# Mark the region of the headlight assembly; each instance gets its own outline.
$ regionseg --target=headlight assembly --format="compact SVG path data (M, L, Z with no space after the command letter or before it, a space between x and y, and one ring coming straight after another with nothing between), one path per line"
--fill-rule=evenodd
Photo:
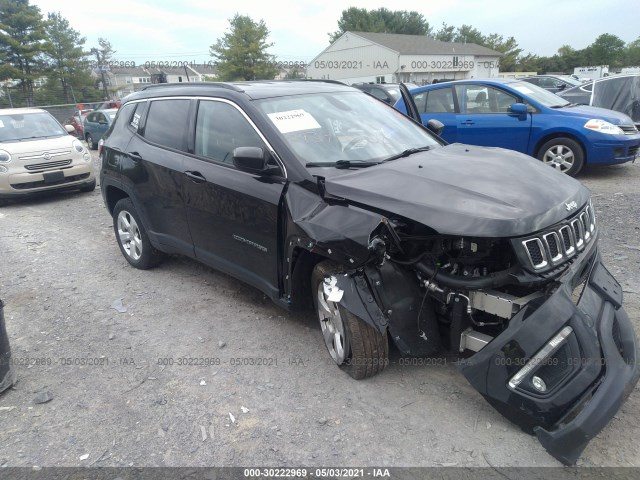
M589 119L583 127L593 131L597 131L601 133L615 135L624 135L623 130L619 127L609 122L599 119Z

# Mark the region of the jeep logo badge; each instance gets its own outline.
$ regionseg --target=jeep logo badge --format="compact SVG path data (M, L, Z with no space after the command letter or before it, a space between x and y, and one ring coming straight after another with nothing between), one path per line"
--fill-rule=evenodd
M567 203L565 204L567 211L570 211L577 208L578 206L576 201L571 201L573 202Z

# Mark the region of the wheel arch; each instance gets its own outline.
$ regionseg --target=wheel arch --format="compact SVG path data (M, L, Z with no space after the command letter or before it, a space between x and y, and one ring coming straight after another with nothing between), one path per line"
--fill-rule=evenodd
M111 216L112 215L116 204L123 198L130 198L130 196L123 190L119 188L112 185L110 185L105 188L105 193L104 197L106 206Z
M588 150L584 142L580 137L572 133L568 132L554 132L546 135L540 138L537 142L534 149L532 157L537 158L540 152L541 147L547 142L556 138L568 138L578 143L581 149L582 149L584 166L589 162L587 156Z

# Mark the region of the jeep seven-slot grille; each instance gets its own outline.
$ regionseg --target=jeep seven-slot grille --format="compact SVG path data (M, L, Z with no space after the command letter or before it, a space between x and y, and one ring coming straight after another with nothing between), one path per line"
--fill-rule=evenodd
M520 244L523 248L525 256L529 263L526 268L539 272L561 265L583 250L588 243L594 238L596 229L595 218L592 205L590 203L573 217L558 224L532 237L520 240Z

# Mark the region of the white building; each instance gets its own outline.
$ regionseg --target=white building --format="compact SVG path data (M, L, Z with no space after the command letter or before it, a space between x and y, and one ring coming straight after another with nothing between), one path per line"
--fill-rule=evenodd
M493 77L498 76L501 53L475 44L455 43L442 42L422 35L411 35L361 32L346 32L308 64L307 78L338 80L349 84L359 82L392 83L401 82L415 83L419 85L431 83L435 80L450 80Z

